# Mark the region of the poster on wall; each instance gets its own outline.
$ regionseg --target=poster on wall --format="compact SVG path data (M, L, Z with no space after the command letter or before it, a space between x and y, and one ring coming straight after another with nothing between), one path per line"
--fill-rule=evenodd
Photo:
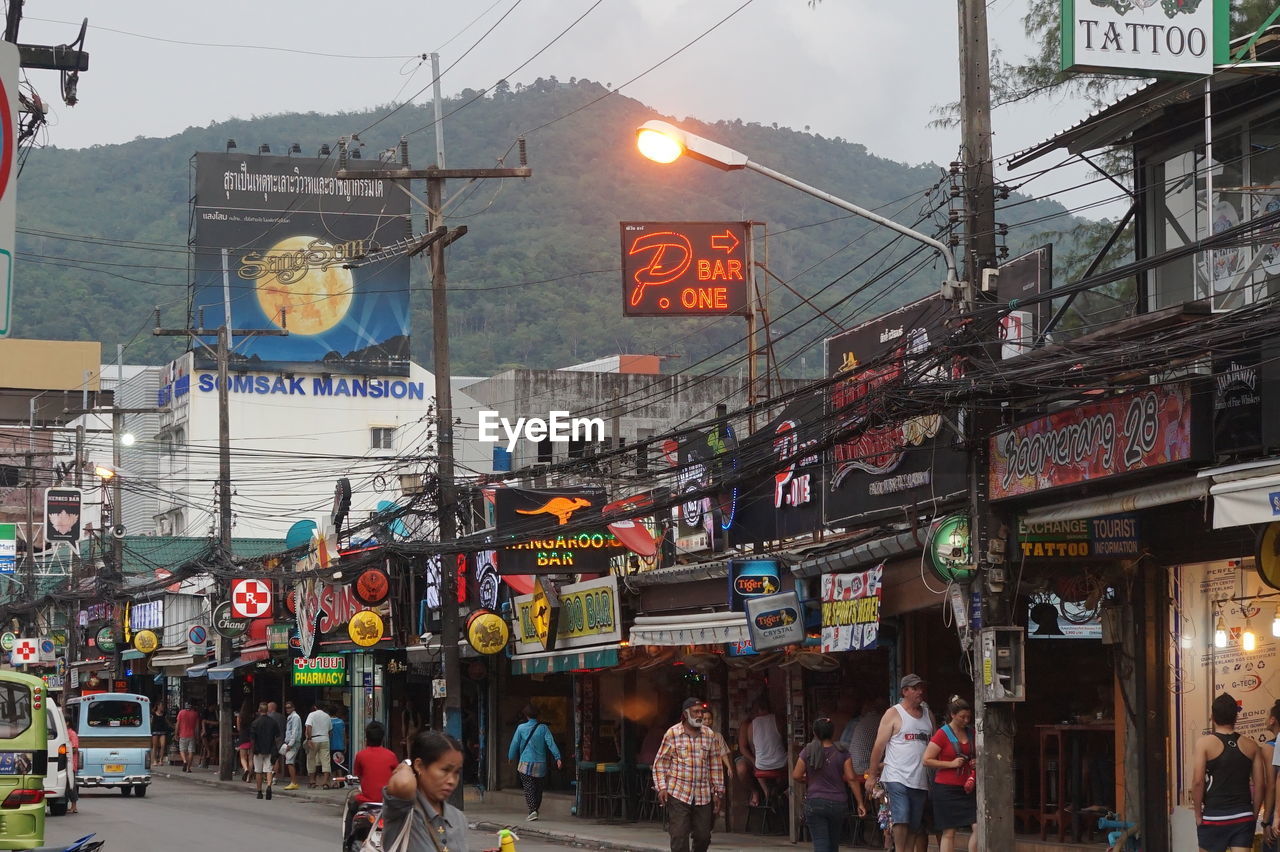
M236 329L287 330L289 335L237 337L234 368L304 369L323 362L325 372L409 375L409 259L403 250L383 252L409 238L409 198L387 179L338 179L339 159L201 152L197 154L192 234L194 260L192 311L210 327L226 322ZM351 160L346 170L379 169L385 165L377 161ZM195 349L198 366L207 366L208 357Z
M821 649L824 653L838 651L871 650L877 648L882 590L883 564L867 571L847 574L824 574L821 579L821 606L822 618Z
M1242 706L1236 730L1261 742L1267 738L1266 724L1269 709L1280 695L1280 639L1273 638L1270 625L1277 609L1274 599L1255 598L1273 591L1262 584L1250 558L1174 566L1170 568L1171 595L1169 661L1174 766L1179 800L1189 791L1196 739L1210 730L1209 707L1214 697L1226 691ZM1223 635L1217 638L1220 617ZM1252 631L1252 644L1245 637Z

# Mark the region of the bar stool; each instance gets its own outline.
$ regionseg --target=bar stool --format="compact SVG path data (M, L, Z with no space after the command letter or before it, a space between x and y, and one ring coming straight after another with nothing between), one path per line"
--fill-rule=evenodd
M578 816L585 818L595 818L599 805L598 797L599 791L599 783L596 762L581 761L577 762L577 778Z
M1065 839L1068 819L1065 811L1066 799L1064 736L1058 726L1041 726L1039 747L1040 788L1039 815L1041 840L1047 839L1050 823L1056 828L1059 842Z
M746 833L762 835L786 834L788 825L787 808L787 795L785 786L773 789L761 804L749 805L745 827ZM752 828L754 822L757 829Z
M635 796L637 804L636 817L637 821L653 821L658 817L659 809L656 792L653 787L652 778L652 769L650 765L640 764L635 767Z
M611 819L626 819L627 799L624 768L620 762L613 763L596 763L596 772L598 779L596 795L597 807L596 818Z

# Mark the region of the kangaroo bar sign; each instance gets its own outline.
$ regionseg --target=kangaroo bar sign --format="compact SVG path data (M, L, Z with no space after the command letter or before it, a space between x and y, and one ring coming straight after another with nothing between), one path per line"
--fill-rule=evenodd
M624 544L601 524L584 529L582 523L592 518L599 519L601 510L607 499L603 491L586 489L542 490L504 488L495 490L495 517L496 533L504 538L513 537L515 542L503 545L497 567L501 574L608 573L610 559L627 551Z

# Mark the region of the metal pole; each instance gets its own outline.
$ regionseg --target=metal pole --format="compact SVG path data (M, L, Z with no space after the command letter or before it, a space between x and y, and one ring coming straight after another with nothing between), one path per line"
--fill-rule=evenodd
M225 555L230 556L232 544L231 485L229 406L229 378L230 328L226 323L218 328L216 356L218 376L219 436L219 541ZM232 716L227 687L227 680L218 680L217 686L219 745L219 778L224 781L233 779L234 745L232 727ZM230 642L224 637L218 636L218 664L229 662Z
M746 227L746 256L749 273L748 288L748 313L747 318L749 351L748 364L747 399L749 412L748 417L748 432L753 435L756 430L756 412L755 408L757 397L756 390L758 374L757 362L758 346L757 334L759 303L756 285L756 271L754 257L753 227L749 222Z
M436 161L437 167L441 169L445 168L445 158L442 109L442 100L439 59L439 53L430 53L433 81L433 92L435 119L435 131Z
M1204 167L1206 199L1205 204L1205 237L1213 237L1214 209L1214 173L1212 102L1212 76L1207 76L1204 81L1204 106L1203 113L1205 160ZM1214 268L1214 249L1209 249L1207 253L1206 274L1207 279L1206 286L1207 296L1212 300L1215 295Z

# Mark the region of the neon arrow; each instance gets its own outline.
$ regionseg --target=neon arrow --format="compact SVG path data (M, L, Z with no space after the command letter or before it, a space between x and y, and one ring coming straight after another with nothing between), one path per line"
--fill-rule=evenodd
M732 232L727 230L722 234L711 235L710 240L712 249L717 250L722 250L727 254L731 253L736 249L740 242Z

